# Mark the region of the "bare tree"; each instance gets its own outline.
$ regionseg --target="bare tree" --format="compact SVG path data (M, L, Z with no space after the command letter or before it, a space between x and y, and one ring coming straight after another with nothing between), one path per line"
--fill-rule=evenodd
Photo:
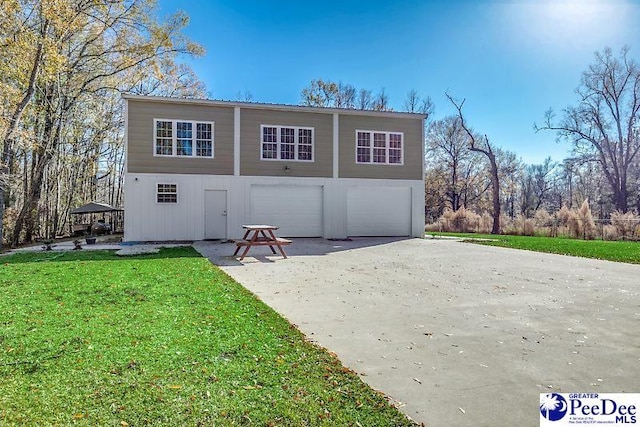
M500 184L498 164L496 160L496 155L486 135L478 139L467 126L465 122L462 110L465 100L458 102L446 92L447 97L457 110L461 125L465 131L469 139L469 150L485 155L489 161L490 167L490 173L492 188L492 193L493 221L491 234L500 234L500 215L501 211L500 194Z
M335 107L340 108L355 108L356 94L356 90L354 86L350 84L344 84L340 81L337 86L337 90L335 98Z
M476 192L474 182L482 172L478 166L478 162L474 153L468 150L467 135L458 116L449 116L431 123L428 127L426 135L427 159L429 164L434 166L433 169L441 171L442 175L443 195L446 200L446 204L455 212L462 207L468 208L469 203L473 201L483 193L483 191Z
M385 88L382 88L380 92L378 93L373 101L372 109L376 111L390 111L389 102L389 98L386 92Z
M420 98L418 93L416 89L411 89L407 94L405 99L404 106L405 111L410 112L417 112L420 102Z
M248 90L243 90L245 91L238 91L236 95L236 99L243 102L253 102L254 98L252 92Z
M434 108L432 99L428 96L425 98L421 98L416 90L413 89L408 92L404 102L404 110L408 112L415 113L422 113L427 115L428 117L432 115Z
M553 181L554 175L553 173L556 165L549 156L540 164L532 164L527 166L522 177L521 187L521 195L522 199L521 206L521 211L526 217L531 217L533 213L545 204L554 185Z
M357 108L361 110L368 110L372 108L372 94L370 90L365 89L361 89L358 93L357 102Z
M562 119L555 124L553 110L546 111L544 126L536 126L536 130L553 130L558 132L558 137L566 140L572 143L575 154L583 161L597 162L602 170L612 191L614 204L617 209L626 212L628 208L629 198L629 184L628 179L631 169L637 161L640 147L640 68L634 60L628 57L629 47L624 47L618 57L614 57L610 48L605 48L603 52L596 52L595 61L583 74L580 85L576 91L580 98L578 105L564 108Z
M301 94L301 105L319 107L348 108L355 108L363 110L388 111L393 111L389 104L389 97L384 88L375 97L372 97L372 91L365 89L358 90L352 85L328 80L314 79L308 86L302 89ZM423 109L425 114L430 114L432 110L432 103L429 97L425 99L416 101L416 105Z

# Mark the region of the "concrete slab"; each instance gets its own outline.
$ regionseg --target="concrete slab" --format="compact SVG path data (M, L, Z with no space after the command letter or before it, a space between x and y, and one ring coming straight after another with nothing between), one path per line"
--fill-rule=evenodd
M179 243L163 242L153 243L125 244L98 240L95 244L86 244L83 239L81 251L102 250L116 250L117 254L125 256L143 254L149 254L158 253L160 248L186 246L190 246L190 243ZM34 245L13 249L0 254L2 256L6 256L14 253L27 252L44 252L43 244L34 244ZM71 251L76 247L72 241L62 241L52 244L52 251Z
M364 381L402 403L400 408L410 417L429 426L539 426L539 392L640 392L640 266L492 247L445 240L361 238L337 243L319 239L295 239L287 249L289 260L271 254L268 248L253 248L242 263L231 257L235 245L199 241L193 246L298 327L312 340L335 352L344 364L362 375Z

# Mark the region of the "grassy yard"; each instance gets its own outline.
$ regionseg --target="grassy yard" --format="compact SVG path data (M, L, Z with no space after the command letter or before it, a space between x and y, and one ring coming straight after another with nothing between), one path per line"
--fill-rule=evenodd
M640 264L640 242L591 240L589 241L563 238L499 235L490 235L467 233L428 233L427 236L432 234L439 235L456 236L469 238L470 242L487 245L529 250L543 252L622 262ZM486 241L473 239L493 239Z
M109 252L82 252L17 254L0 259L0 425L39 425L217 425L351 425L356 426L413 425L382 396L365 385L356 374L342 366L335 356L309 343L297 329L190 248L163 249L160 254L120 258Z

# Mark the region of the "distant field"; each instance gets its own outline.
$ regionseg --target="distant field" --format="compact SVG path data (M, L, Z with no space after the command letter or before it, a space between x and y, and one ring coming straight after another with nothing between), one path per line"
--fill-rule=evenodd
M582 240L563 238L499 235L464 233L429 233L425 235L432 235L455 236L467 238L469 242L486 245L551 253L629 263L640 264L640 242L588 240ZM473 240L475 239L492 239L490 240Z

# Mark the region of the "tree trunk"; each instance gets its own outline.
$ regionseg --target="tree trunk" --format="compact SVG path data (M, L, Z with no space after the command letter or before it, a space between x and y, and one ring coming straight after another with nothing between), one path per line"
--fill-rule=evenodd
M35 91L35 82L41 63L43 52L43 41L38 42L34 59L29 76L29 82L24 95L20 102L16 107L12 115L3 137L3 145L2 156L0 159L0 173L5 174L13 162L13 148L14 144L13 135L19 124L23 113L26 107L30 101ZM5 201L9 196L9 190L8 185L0 186L0 198L2 198L2 202L0 202L0 249L3 244L3 229L2 224L4 219ZM48 21L45 21L43 33L47 31L48 25Z
M614 189L614 198L615 198L614 202L617 210L627 213L628 209L628 190L626 184L626 180L621 177L621 181L618 186Z
M42 142L38 147L35 152L32 166L30 184L27 191L25 191L24 204L16 220L12 238L12 245L15 246L20 243L20 236L24 227L25 235L25 241L30 242L33 238L33 232L35 231L37 208L42 192L42 186L45 169L53 157L53 148L57 143L60 136L61 126L61 122L59 121L54 131L54 112L52 108L53 98L51 87L45 97L45 105L46 105L42 138Z
M501 214L500 197L500 188L499 181L498 168L495 156L493 152L489 151L487 155L490 161L491 171L492 192L493 216L493 222L491 234L500 234L500 218Z
M0 184L0 250L3 246L3 243L4 229L3 225L5 205L5 196L6 198L8 192L5 187L6 186L1 183Z

